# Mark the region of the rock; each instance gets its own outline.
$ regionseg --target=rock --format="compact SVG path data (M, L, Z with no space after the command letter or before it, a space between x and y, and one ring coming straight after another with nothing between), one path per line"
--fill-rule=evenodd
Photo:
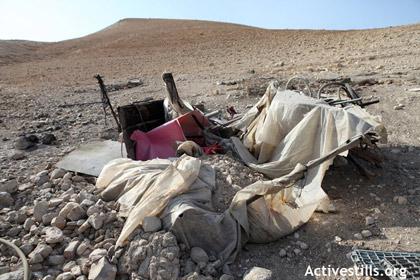
M309 247L306 243L302 242L300 242L299 245L302 250L307 250Z
M42 217L42 223L47 226L48 224L49 226L54 218L55 218L56 214L57 213L47 213L43 216Z
M93 205L91 206L90 206L86 212L88 216L90 216L96 213L99 213L97 214L101 213L101 208L97 205Z
M24 271L20 269L15 271L0 274L0 280L19 280L24 279Z
M161 220L157 217L151 216L147 217L145 217L143 221L143 230L146 232L155 232L160 230L162 226Z
M90 216L88 220L90 224L93 228L97 230L101 228L102 228L103 225L106 219L107 218L105 214L101 213L96 213L91 216Z
M51 221L51 226L57 227L57 228L61 229L61 230L65 228L66 224L66 222L65 218L61 216L56 216L58 217L54 217Z
M23 184L18 186L18 190L23 192L24 191L28 189L33 188L33 187L32 183L28 183L30 182Z
M365 223L367 226L371 225L375 223L375 221L373 217L367 216L365 219Z
M359 240L363 239L363 237L361 233L355 233L354 236L355 239Z
M283 258L287 256L287 251L285 249L281 249L279 253L279 255L282 259Z
M243 280L269 280L273 279L272 276L272 272L269 270L264 268L258 267L253 267L244 274Z
M115 265L111 264L107 261L105 257L102 257L99 261L93 264L92 264L88 277L89 280L114 280L116 276L117 271L117 267Z
M59 216L64 217L62 218L67 218L68 213L70 212L73 207L76 207L77 203L73 202L68 202L60 211L58 215Z
M400 110L404 109L405 105L403 104L399 104L395 106L392 108L395 110Z
M48 213L49 203L46 201L40 201L36 203L35 204L33 211L33 216L36 222L42 222L42 217L46 214Z
M12 206L14 204L14 200L10 193L6 192L0 192L0 208L4 208Z
M60 265L64 264L65 260L64 256L62 255L50 255L48 258L48 263L51 265Z
M49 178L48 171L46 170L40 172L34 176L31 177L33 183L37 186L41 186L49 181Z
M85 255L84 254L89 248L89 244L87 242L83 242L77 247L76 252L76 254L79 256Z
M64 169L58 168L52 171L50 175L50 179L52 180L56 179L61 178L66 174L66 171Z
M371 231L367 230L362 230L361 233L362 237L367 238L372 236L372 235Z
M72 275L72 273L71 272L66 272L59 274L56 278L56 280L72 280L76 278Z
M67 262L66 265L65 263L62 269L65 272L70 272L73 267L77 265L76 261L69 261L71 262Z
M11 237L15 237L20 234L20 233L22 230L22 226L16 226L11 228L10 228L8 232L7 233L8 236Z
M52 248L48 245L43 243L39 243L35 249L29 254L29 262L32 264L41 262L51 254L52 250Z
M49 207L56 207L61 204L64 200L61 198L53 198L49 200Z
M74 259L76 255L76 251L79 245L80 245L80 241L76 240L75 241L71 241L65 249L63 254L65 259Z
M406 205L407 203L408 202L406 197L402 196L398 196L397 201L398 204L401 205Z
M86 212L79 204L75 203L73 203L73 207L71 207L71 208L67 215L67 218L73 221L76 221L86 217Z
M20 248L22 251L26 256L30 254L29 253L33 251L33 247L35 247L31 244L29 243L25 244L24 243L21 247L20 245Z
M63 176L63 180L71 180L71 179L73 176L74 175L70 172L68 172Z
M90 209L88 208L92 206L96 203L93 201L88 199L84 199L80 204L83 208L87 208Z
M18 184L16 180L14 178L13 180L9 180L5 182L1 183L0 184L0 192L6 192L10 194L14 194L18 189Z
M64 235L61 229L60 229L56 227L49 227L45 229L46 237L46 242L50 244L61 243L64 239Z
M21 160L25 158L26 156L24 152L16 150L16 151L13 152L10 156L11 159L14 160Z
M193 247L191 250L190 254L191 258L194 262L198 264L201 263L207 263L209 259L209 258L207 254L202 248L198 247Z
M105 249L101 249L99 248L92 251L89 256L89 260L92 262L94 262L107 255L107 250Z
M57 139L54 134L49 133L45 133L47 134L42 135L41 139L41 143L46 145L50 145L55 143L57 140Z
M230 275L226 274L224 274L218 279L221 280L234 280L234 277Z
M342 240L342 238L338 236L335 236L334 240L336 241L334 242L341 242Z
M42 254L36 253L32 254L32 252L29 256L29 263L32 264L37 264L43 262L44 258L40 255Z
M87 219L78 229L79 230L77 230L79 234L82 234L83 233L91 227L90 223Z
M14 210L10 211L6 214L6 221L10 222L11 223L21 224L24 223L27 217L26 218L26 214L20 211L12 211Z
M297 255L299 255L301 252L301 250L297 248L296 248L292 251Z
M228 175L226 178L227 183L231 185L233 184L233 180L231 175Z
M73 276L77 277L81 275L82 273L81 269L79 265L75 265L77 266L72 267L70 272L71 272Z
M74 182L81 182L85 181L84 177L77 175L74 176L70 179Z
M30 148L34 146L37 143L35 143L28 137L24 136L20 136L14 141L14 145L15 149L20 150L25 150Z

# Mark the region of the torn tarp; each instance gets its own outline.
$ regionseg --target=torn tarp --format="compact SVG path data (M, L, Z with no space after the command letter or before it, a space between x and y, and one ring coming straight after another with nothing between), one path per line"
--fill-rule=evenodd
M141 224L145 216L161 216L165 227L172 230L181 242L190 247L198 246L206 250L209 254L217 256L221 260L226 261L237 253L240 233L239 225L228 212L224 213L218 213L214 211L212 203L212 193L215 188L215 172L211 166L201 164L201 160L184 155L180 158L172 160L166 159L157 159L146 161L134 161L130 159L120 159L110 162L103 170L97 181L97 188L102 190L101 196L105 201L116 200L120 203L119 215L127 218L125 225L117 241L117 246L122 246L130 234Z
M127 221L117 243L120 247L132 231L141 224L145 216L159 216L164 220L165 228L171 228L178 238L187 245L200 247L223 261L231 261L244 242L270 242L296 230L299 226L307 222L313 213L328 198L320 186L326 171L336 155L344 155L346 151L356 145L369 133L384 128L368 114L357 107L336 108L328 105L321 101L290 91L278 91L272 83L264 96L235 126L242 131L241 139L232 138L238 153L246 164L274 179L270 181L255 182L236 193L228 210L223 213L215 213L211 204L211 195L214 188L214 174L211 168L202 166L201 161L184 155L173 162L166 160L156 160L144 162L117 160L109 163L98 178L97 187L103 189L102 196L106 199L118 199L121 205L120 214L127 216Z
M275 240L293 231L302 224L307 222L317 208L324 211L328 211L328 198L321 186L324 175L336 154L346 155L348 149L358 145L366 134L373 132L384 135L385 130L383 125L361 108L353 105L343 108L332 107L319 100L291 91L279 91L272 83L261 101L255 106L239 121L234 126L242 131L241 139L232 139L239 155L247 165L271 178L280 178L269 182L257 182L239 191L233 200L231 207L232 212L245 230L251 242L267 242Z

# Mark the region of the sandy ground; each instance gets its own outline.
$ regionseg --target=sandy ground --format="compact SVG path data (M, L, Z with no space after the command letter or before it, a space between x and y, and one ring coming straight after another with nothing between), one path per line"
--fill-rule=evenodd
M17 178L22 183L28 180L28 176L59 160L66 152L83 142L99 137L105 128L100 105L62 107L63 104L99 101L99 92L93 76L97 73L104 75L106 84L121 84L132 78L139 78L144 82L143 86L111 93L112 102L116 106L150 97L159 98L165 95L160 73L166 70L173 71L181 97L195 103L202 103L210 110L232 105L240 112L257 101L260 93L271 79L277 79L283 83L293 75L307 76L311 81L336 76L351 77L362 96L377 96L381 102L367 108L370 113L381 116L389 134L388 143L380 147L386 159L381 169L374 170L378 176L370 180L362 178L352 165L330 168L323 186L336 205L338 212L334 214L315 214L308 224L298 230L299 239L310 246L300 254L283 258L279 256L280 249L297 248L296 237L292 235L269 244L247 244L231 269L239 277L246 269L258 265L272 270L276 279L303 279L307 266L330 265L336 267L350 267L352 262L345 256L354 248L389 250L420 251L420 113L420 92L412 92L408 90L420 87L420 25L356 31L267 30L228 24L192 21L153 20L128 19L119 22L99 32L82 38L55 43L39 43L16 41L0 41L0 145L1 179ZM51 130L59 140L59 145L43 147L28 153L25 159L18 161L11 159L14 138L23 133L40 133ZM368 228L375 235L363 240L355 240L354 234ZM245 81L231 87L220 85L222 81L243 80ZM392 200L396 196L404 196L408 202L402 206ZM369 226L365 225L365 216L375 217L375 223ZM357 82L369 78L376 82L372 86ZM402 110L393 110L397 104L406 105ZM108 116L108 127L112 127L112 119Z

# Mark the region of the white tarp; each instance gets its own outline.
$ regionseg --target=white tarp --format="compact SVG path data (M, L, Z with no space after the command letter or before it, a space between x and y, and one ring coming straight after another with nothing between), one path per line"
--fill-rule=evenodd
M307 222L317 208L328 212L328 197L322 189L321 185L325 172L333 161L333 157L326 159L327 155L336 155L338 150L343 155L347 155L347 150L356 145L369 132L377 132L384 136L384 127L363 109L357 106L349 106L345 108L333 107L320 100L289 90L282 91L277 89L274 84L270 84L265 95L243 118L233 125L242 131L241 140L233 139L237 152L247 165L271 178L280 178L280 179L262 183L257 182L238 192L232 202L231 211L244 228L252 242L269 242L293 231L299 226ZM304 177L294 183L290 178L295 178ZM254 200L250 205L245 203Z
M328 199L321 187L323 176L337 154L345 155L347 150L356 145L371 131L384 132L383 126L361 108L353 106L342 108L331 107L322 101L308 97L292 91L279 91L272 83L260 101L243 116L234 126L242 131L238 138L232 140L238 154L247 165L274 180L257 182L239 191L233 199L230 208L223 213L214 212L211 202L211 194L215 187L214 172L211 167L202 165L200 160L185 155L173 161L160 159L143 162L121 159L110 162L103 170L97 181L97 187L103 189L102 195L105 200L118 200L121 205L121 215L127 216L127 221L116 244L121 246L131 232L141 224L145 216L159 216L163 219L165 228L173 230L177 237L189 246L199 246L223 261L231 261L244 242L271 242L295 230L302 224L307 222L316 209L325 205Z

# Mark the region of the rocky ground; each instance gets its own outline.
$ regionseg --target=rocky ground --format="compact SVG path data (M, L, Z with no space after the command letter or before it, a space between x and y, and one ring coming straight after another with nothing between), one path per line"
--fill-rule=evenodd
M331 265L335 267L348 267L353 265L346 255L354 248L399 251L420 251L420 147L420 92L412 90L420 87L420 25L371 30L349 31L266 30L227 24L191 21L139 20L123 20L97 33L82 38L55 43L0 41L0 141L0 236L15 243L27 256L36 279L161 279L173 279L174 275L191 279L218 279L224 272L217 259L196 248L192 250L176 242L172 234L161 230L158 222L152 220L150 231L140 230L131 238L132 242L122 250L115 250L114 244L124 221L117 216L118 205L103 202L95 191L94 178L57 170L53 165L81 143L106 137L114 127L109 114L105 125L101 104L79 104L99 101L99 91L93 74L103 74L107 84L119 88L131 79L140 79L143 84L109 93L115 107L149 97L162 98L165 94L160 75L165 70L173 71L181 97L195 104L203 103L208 110L223 109L232 105L240 113L258 100L270 80L277 79L282 86L293 74L308 77L316 90L319 85L316 80L339 76L350 77L355 88L365 97L374 96L380 98L380 103L367 107L370 113L381 116L388 131L388 144L379 146L385 158L382 167L374 170L377 176L371 179L363 178L351 163L342 162L331 167L322 185L336 206L337 212L333 214L316 213L310 221L295 233L270 244L247 244L230 269L221 279L241 279L251 267L263 267L271 272L254 270L250 274L272 274L272 279L302 279L308 266ZM226 207L235 191L260 178L228 156L215 156L213 164L216 168L218 190L215 194L215 206L221 210ZM2 271L16 270L22 265L6 246L0 246Z

